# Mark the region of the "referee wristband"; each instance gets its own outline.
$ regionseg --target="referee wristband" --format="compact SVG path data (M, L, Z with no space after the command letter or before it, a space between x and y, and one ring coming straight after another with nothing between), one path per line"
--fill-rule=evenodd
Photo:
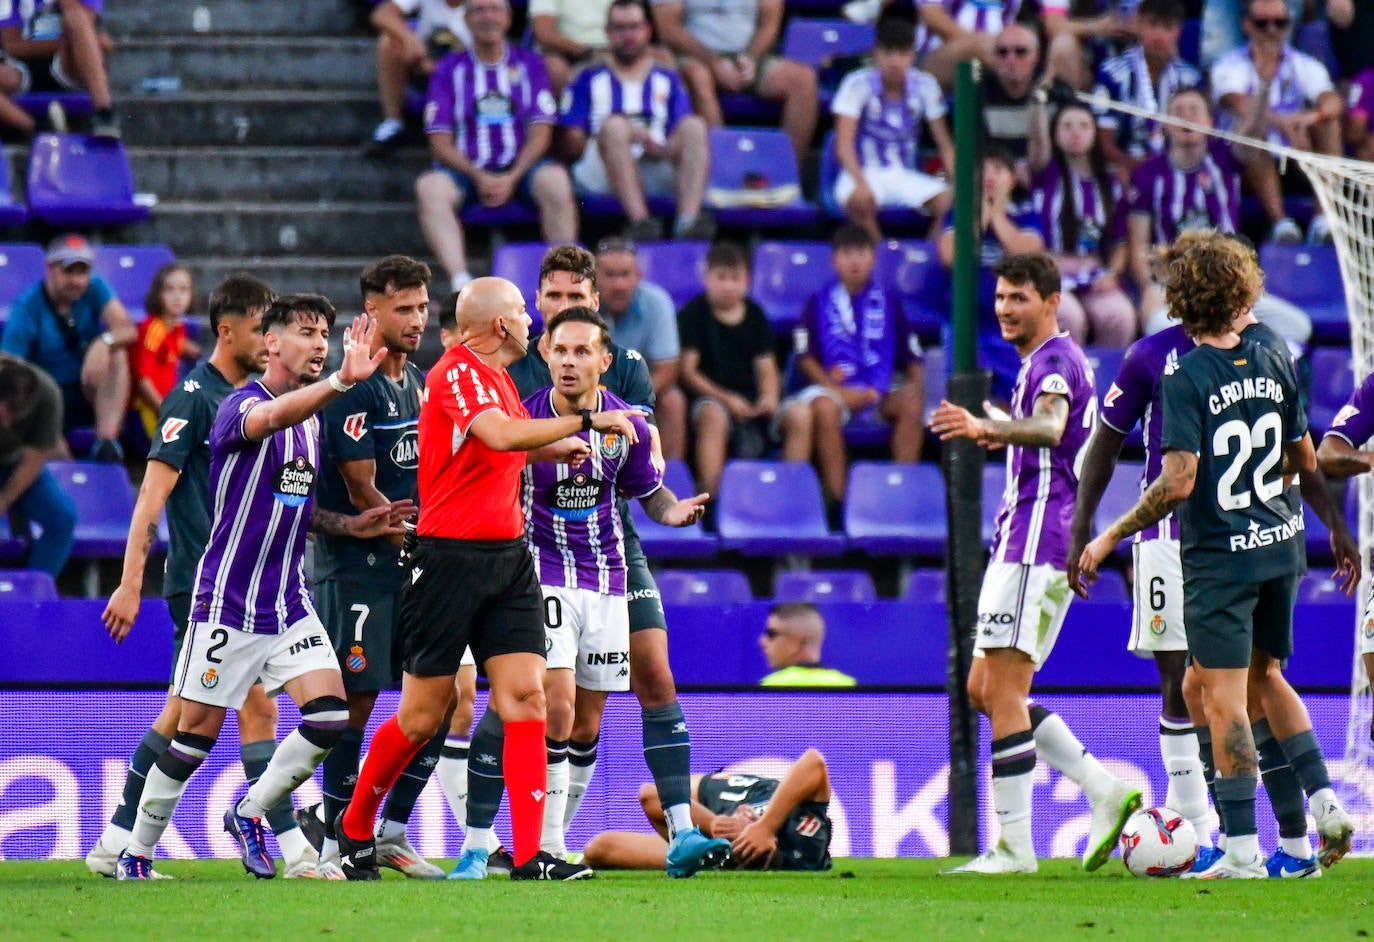
M590 409L582 409L578 411L582 418L582 432L588 432L593 429L592 412Z
M328 382L332 389L340 393L344 393L353 388L353 384L342 381L337 370L329 375Z

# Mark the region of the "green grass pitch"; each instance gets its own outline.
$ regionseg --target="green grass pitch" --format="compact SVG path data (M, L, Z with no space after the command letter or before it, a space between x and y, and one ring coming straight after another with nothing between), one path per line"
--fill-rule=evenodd
M1209 882L1132 879L1115 859L1095 875L1084 874L1073 860L1044 860L1037 876L948 878L937 873L948 861L841 859L829 874L706 873L681 882L661 874L601 873L592 881L562 885L514 884L499 878L479 884L409 881L387 871L379 884L322 883L315 881L253 881L235 861L168 861L161 864L177 880L132 885L91 877L80 862L0 862L0 940L20 939L281 940L552 940L556 942L652 940L878 940L898 942L975 937L1007 942L1102 939L1257 939L1276 936L1332 940L1366 938L1374 931L1374 860L1347 860L1318 880Z

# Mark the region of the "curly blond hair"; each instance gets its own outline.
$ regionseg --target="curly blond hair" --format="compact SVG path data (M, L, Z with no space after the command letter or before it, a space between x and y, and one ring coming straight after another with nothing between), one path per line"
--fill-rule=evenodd
M1171 315L1181 321L1187 334L1193 338L1226 333L1236 317L1251 309L1263 290L1263 275L1253 250L1234 237L1214 229L1199 229L1185 232L1170 246L1162 248L1159 253L1161 280Z

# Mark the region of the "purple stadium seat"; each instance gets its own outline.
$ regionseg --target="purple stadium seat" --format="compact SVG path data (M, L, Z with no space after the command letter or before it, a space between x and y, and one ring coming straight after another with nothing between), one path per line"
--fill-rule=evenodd
M29 92L15 96L14 102L34 117L45 118L51 103L56 102L61 105L67 116L92 114L93 108L90 95L82 91L65 91L61 92Z
M749 228L784 228L809 225L815 222L816 209L801 198L799 171L795 153L787 136L781 130L761 128L714 128L710 132L711 170L708 185L707 200L722 225ZM769 207L742 205L730 197L747 192L795 186L796 196Z
M821 242L760 242L754 252L750 294L762 307L776 332L789 331L798 323L806 301L831 277L829 245Z
M646 554L652 558L702 558L715 555L718 548L716 536L705 533L700 523L684 528L676 528L658 524L647 517L638 499L630 502L632 520ZM680 498L695 494L692 477L684 461L670 459L665 470L665 485Z
M939 468L932 464L903 464L855 462L850 469L845 510L845 530L851 546L876 556L909 555L936 558L943 557L947 538L947 525L944 484Z
M0 247L0 324L7 320L11 306L18 295L45 277L46 269L44 250L38 245L14 243L2 243Z
M48 467L71 498L78 512L74 538L73 557L80 559L117 558L123 555L135 502L135 492L123 465L78 461L67 462L50 462Z
M1344 595L1325 569L1308 571L1302 578L1298 586L1297 601L1303 603L1336 604L1348 606L1353 604L1352 600Z
M539 319L535 304L538 289L538 279L541 262L549 247L543 242L507 242L496 247L492 255L491 275L509 280L519 288L531 317Z
M1347 347L1314 347L1310 353L1310 368L1311 380L1309 416L1315 438L1329 429L1338 411L1345 405L1355 388L1351 350Z
M0 559L10 560L22 557L26 551L26 541L16 538L11 532L7 515L0 513Z
M777 125L781 114L780 102L765 99L749 93L718 92L718 98L723 116L730 125L758 126Z
M34 138L28 174L28 200L31 214L51 226L64 227L117 225L141 221L149 217L149 208L134 202L134 186L131 167L120 140L67 134L61 135L44 133Z
M944 604L947 599L947 577L944 569L925 568L912 571L909 575L902 601L910 602L928 602Z
M97 247L96 253L95 270L109 285L135 320L140 320L145 316L144 299L156 272L164 265L175 261L174 253L167 245L151 244L147 245L107 245Z
M1349 325L1342 280L1334 247L1278 246L1265 244L1260 248L1259 255L1267 287L1273 294L1302 308L1312 320L1314 339L1346 340L1349 336Z
M935 244L929 241L888 239L878 246L876 271L884 286L895 295L903 311L923 338L938 340L944 327L950 320L945 306L948 290L948 275L939 260Z
M756 461L735 461L727 464L722 481L718 510L718 526L722 548L738 550L746 555L780 556L793 555L836 555L844 549L844 536L828 532L819 482L814 469L809 464Z
M710 570L698 571L676 570L663 570L655 575L663 604L667 606L681 606L698 605L721 606L751 602L752 595L748 579L743 573L732 570Z
M1103 403L1125 359L1125 349L1089 346L1083 350L1094 371L1095 389L1099 402L1099 407ZM1138 423L1126 436L1125 443L1127 447L1138 448L1143 447L1143 437L1140 425Z
M818 69L826 68L836 58L865 56L871 53L874 45L875 28L870 24L857 24L841 19L793 19L788 24L783 43L783 56Z
M777 575L774 595L778 602L801 601L814 603L837 602L871 603L877 601L877 593L870 575L862 570L820 570L808 572L782 572Z
M539 221L538 212L533 208L514 201L498 207L488 207L475 202L464 206L460 213L462 221L466 224L499 228L504 226L537 225Z
M28 219L28 210L14 198L9 170L9 161L4 153L0 151L0 226L20 226Z
M625 215L623 207L618 198L612 193L594 193L579 190L576 195L581 215L585 217L619 217ZM655 216L672 217L676 215L676 198L672 196L656 196L646 194L645 198L650 214Z
M0 570L0 602L25 601L36 602L57 600L59 596L52 576L48 572L28 570Z
M669 241L637 245L637 255L642 278L661 287L671 296L676 307L680 309L688 301L704 291L705 258L710 244L703 241Z

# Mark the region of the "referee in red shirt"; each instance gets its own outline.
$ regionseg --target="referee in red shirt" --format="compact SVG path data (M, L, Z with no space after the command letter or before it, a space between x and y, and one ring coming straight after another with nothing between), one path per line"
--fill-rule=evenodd
M505 724L503 762L512 818L513 856L517 869L538 854L546 779L543 601L533 562L523 542L525 523L517 494L525 462L539 460L578 463L588 455L586 442L571 436L590 429L637 438L627 410L531 420L505 367L525 355L531 321L517 287L502 278L480 278L470 283L458 297L456 319L462 338L430 371L419 415L419 545L409 558L410 576L402 596L401 622L405 626L402 691L398 713L378 727L359 775L352 801L336 822L342 868L350 880L379 880L373 835L376 814L385 794L417 751L437 733L452 704L455 677L464 648L470 645L490 684L489 705Z

